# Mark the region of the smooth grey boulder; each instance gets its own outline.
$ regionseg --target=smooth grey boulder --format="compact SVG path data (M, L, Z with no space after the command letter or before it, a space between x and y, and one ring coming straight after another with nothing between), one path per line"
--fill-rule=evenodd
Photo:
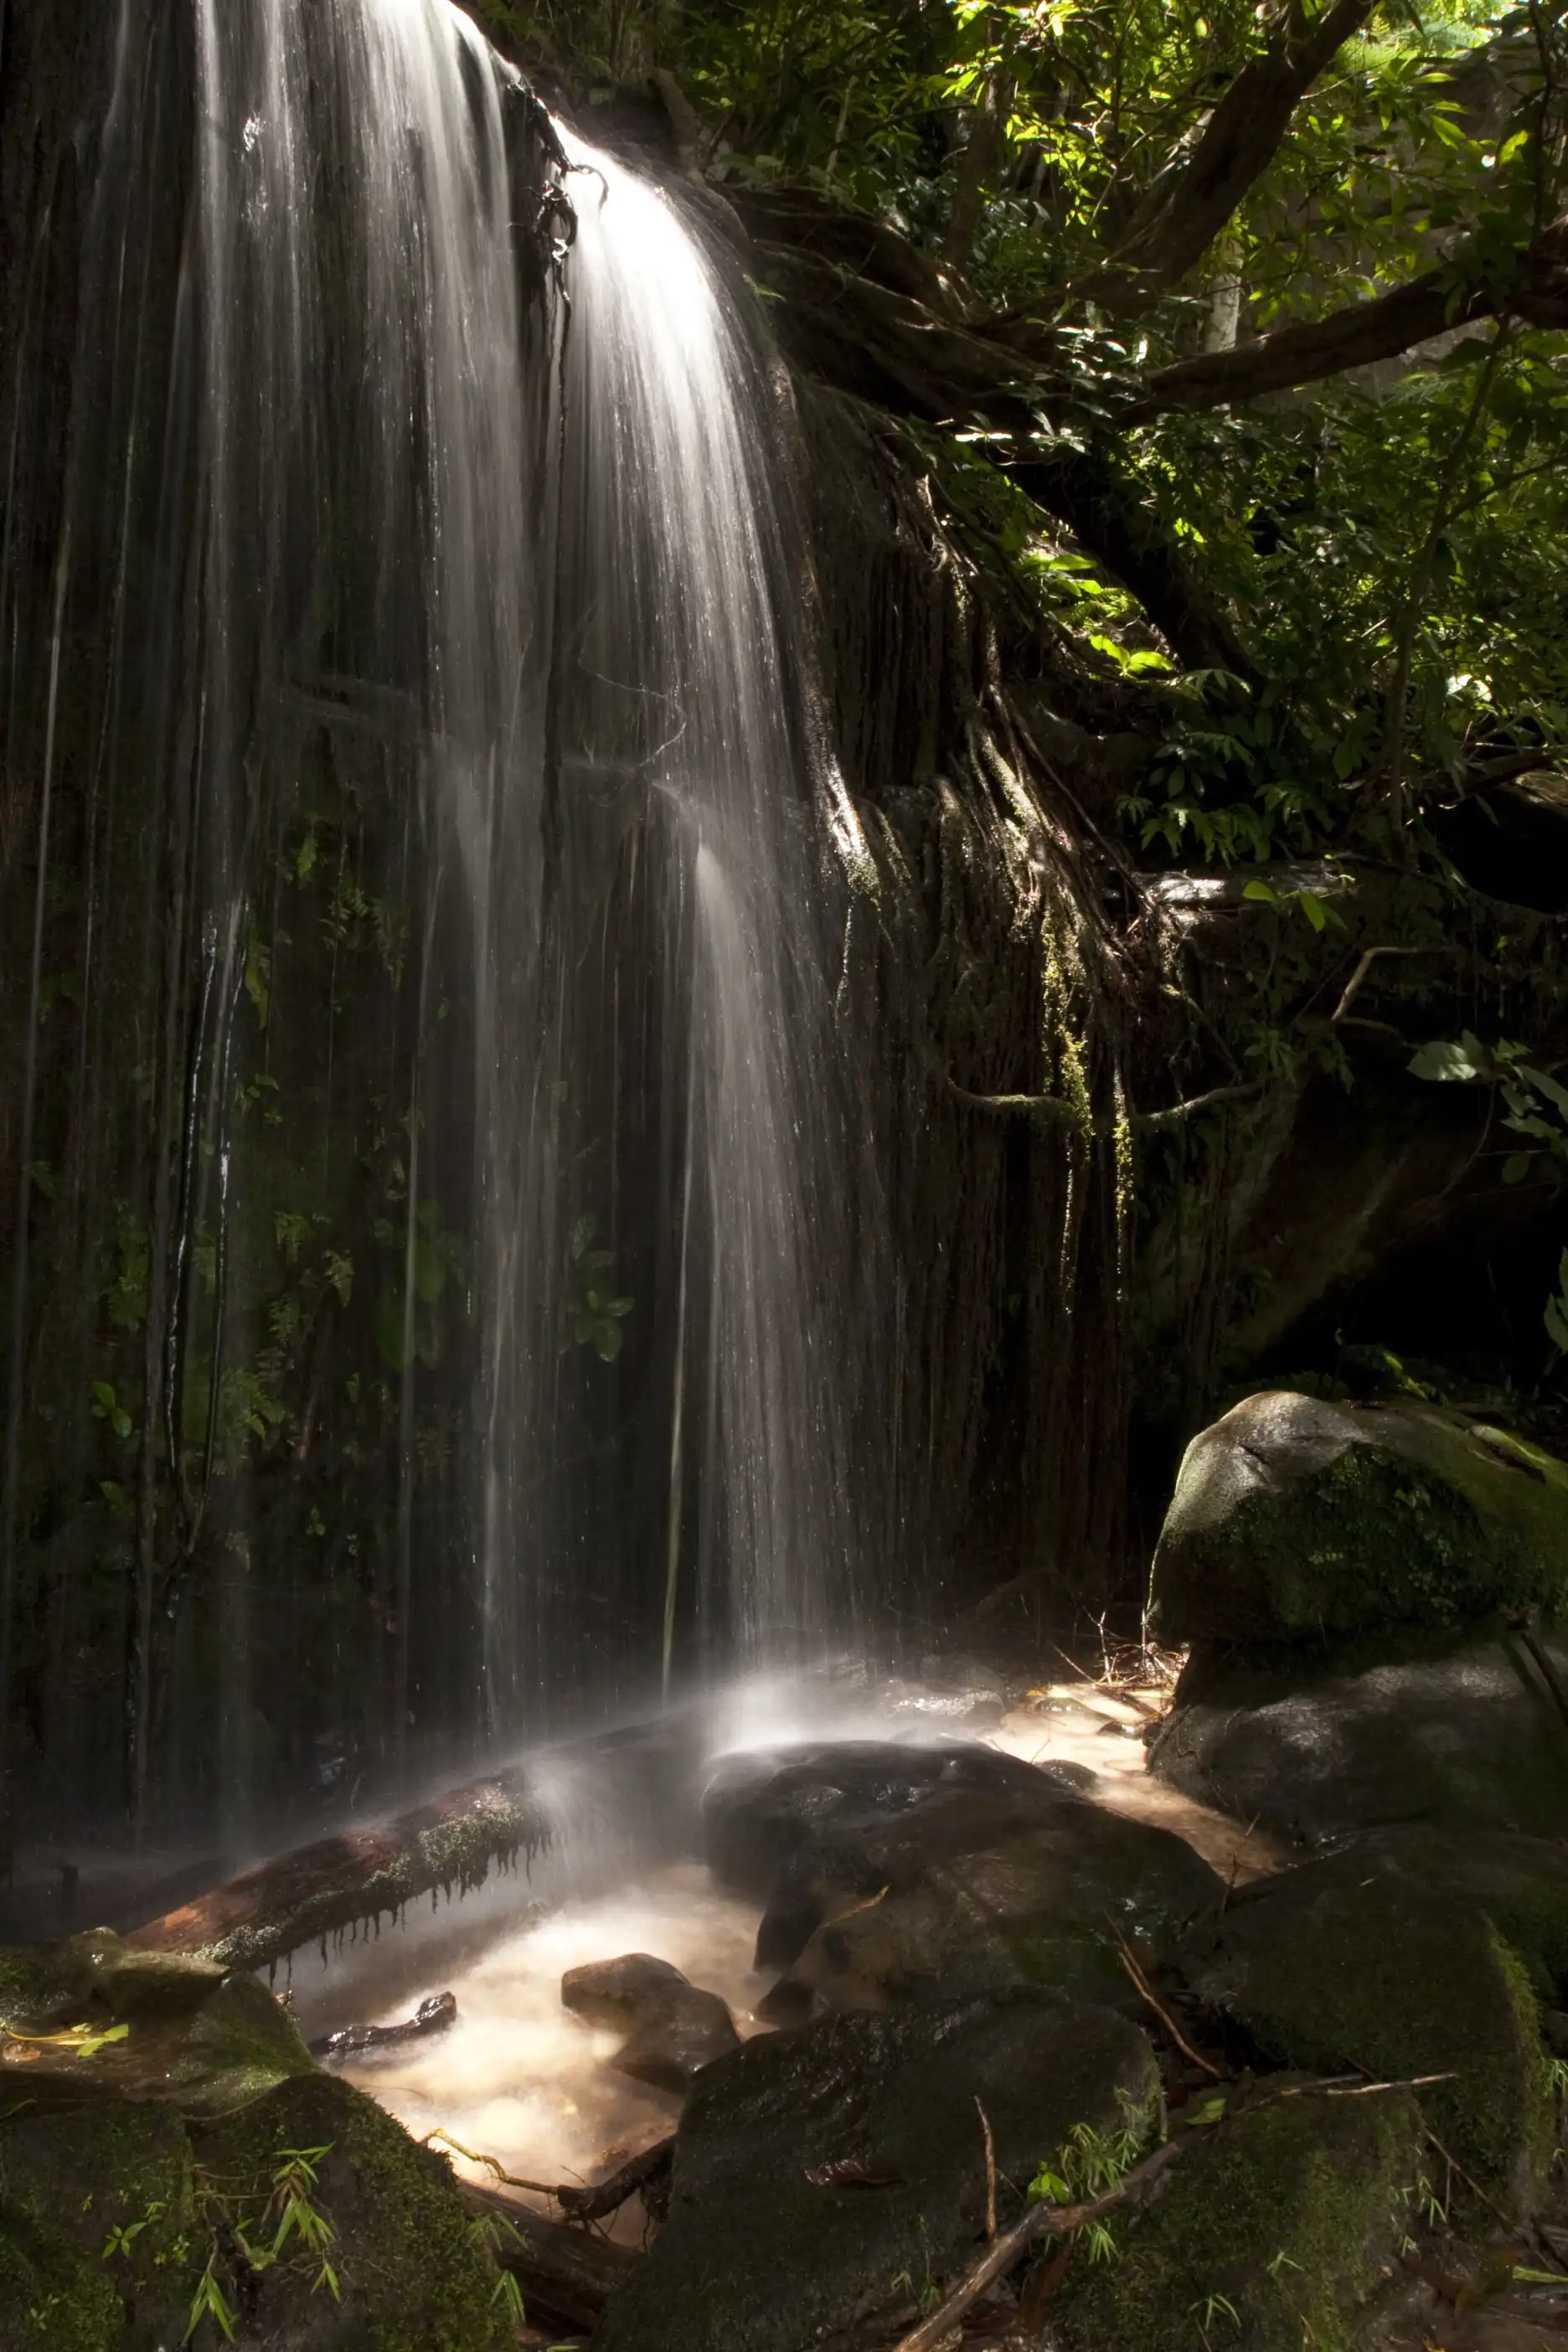
M1568 1825L1568 1724L1535 1654L1516 1636L1501 1633L1479 1638L1393 1644L1384 1657L1289 1659L1267 1666L1194 1655L1172 1712L1150 1748L1151 1771L1187 1795L1296 1844L1311 1847L1375 1826L1415 1821L1560 1838ZM1560 1686L1568 1691L1568 1643L1542 1636L1539 1646Z
M1458 1628L1494 1614L1561 1610L1568 1600L1568 1466L1504 1429L1445 1408L1404 1399L1354 1407L1289 1391L1269 1391L1247 1398L1188 1445L1152 1568L1152 1599L1162 1636L1169 1642L1299 1646L1405 1630Z
M697 1988L671 1964L639 1952L568 1970L562 1979L562 2002L569 2010L594 2022L625 2031L628 2037L611 2063L616 2072L681 2096L700 2069L741 2045L731 2012L720 1995Z
M610 2300L593 2340L597 2352L849 2352L877 2322L891 2336L925 2294L973 2257L984 2241L987 2193L983 2109L994 2139L1001 2222L1014 2218L1035 2170L1054 2158L1079 2123L1102 2132L1154 2116L1158 2074L1145 2036L1123 2017L1031 1988L874 2014L833 2015L800 2032L761 2037L704 2072L693 2087L677 2137L668 2217L646 2260Z

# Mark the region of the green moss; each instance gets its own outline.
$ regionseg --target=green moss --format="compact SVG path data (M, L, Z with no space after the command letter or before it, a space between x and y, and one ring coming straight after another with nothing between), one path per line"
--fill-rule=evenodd
M1526 1968L1489 1918L1417 1885L1396 1870L1366 1864L1362 1877L1350 1857L1342 1870L1309 1866L1265 1884L1232 1907L1188 1970L1202 1998L1235 2016L1278 2061L1325 2074L1357 2068L1379 2079L1443 2076L1419 2093L1427 2126L1488 2197L1528 2210L1544 2178L1554 2138L1553 2105L1537 2007Z
M1568 1467L1507 1432L1481 1427L1440 1408L1407 1403L1358 1409L1280 1391L1247 1399L1189 1446L1154 1562L1153 1596L1168 1637L1265 1643L1334 1640L1413 1626L1441 1630L1539 1607L1554 1615L1568 1600Z
M0 2210L0 2340L9 2352L123 2352L124 2308L103 2268L83 2259L62 2231Z
M193 2128L199 2174L216 2200L243 2209L246 2199L264 2198L284 2150L324 2147L315 2201L336 2231L333 2258L343 2296L340 2306L310 2294L310 2275L286 2265L262 2275L258 2329L295 2327L289 2339L353 2347L353 2352L501 2352L511 2337L494 2296L494 2274L470 2233L469 2220L446 2160L416 2144L382 2108L342 2081L319 2074L280 2084L243 2110L207 2127ZM308 2307L313 2324L308 2340L301 2322Z
M1117 2226L1112 2258L1095 2265L1078 2255L1058 2308L1060 2331L1074 2352L1219 2352L1238 2340L1251 2352L1349 2352L1359 2308L1374 2286L1405 2222L1402 2195L1419 2171L1420 2116L1408 2094L1331 2101L1312 2095L1285 2099L1237 2116L1181 2159L1152 2208Z
M190 2152L183 2125L171 2110L45 2080L0 2117L0 2232L18 2260L5 2265L0 2291L0 2344L27 2344L27 2317L38 2291L26 2273L43 2264L58 2302L61 2352L106 2341L123 2352L178 2342L184 2332L197 2270Z

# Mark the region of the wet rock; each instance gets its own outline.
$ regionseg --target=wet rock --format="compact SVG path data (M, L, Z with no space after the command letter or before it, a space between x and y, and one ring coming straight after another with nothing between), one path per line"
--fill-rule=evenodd
M1184 2155L1148 2208L1112 2225L1115 2258L1101 2263L1074 2263L1053 2318L1068 2352L1215 2352L1222 2345L1244 2345L1248 2352L1300 2352L1303 2346L1342 2346L1354 2339L1358 2315L1382 2279L1415 2209L1405 2201L1425 2167L1420 2114L1409 2093L1342 2100L1292 2096L1234 2116L1210 2139ZM1260 2085L1265 2100L1280 2085Z
M1415 1820L1558 1837L1568 1819L1568 1727L1535 1656L1517 1636L1500 1634L1388 1646L1392 1655L1351 1654L1262 1665L1216 1661L1194 1654L1173 1711L1150 1748L1150 1769L1184 1794L1307 1847L1383 1824ZM1562 1688L1568 1689L1568 1643L1544 1636L1539 1644Z
M1152 1589L1161 1633L1167 1641L1300 1644L1414 1627L1441 1629L1471 1623L1493 1612L1559 1608L1568 1598L1568 1467L1507 1431L1436 1406L1404 1401L1354 1407L1280 1391L1249 1397L1194 1440L1186 1453L1153 1562Z
M827 2017L798 2034L761 2037L704 2073L694 2087L678 2135L668 2219L646 2262L611 2300L594 2341L598 2352L845 2352L879 2316L892 2321L973 2253L984 2234L987 2182L978 2100L994 2133L1001 2220L1011 2218L1035 2169L1056 2156L1077 2123L1103 2131L1152 2113L1157 2077L1147 2041L1126 2019L1028 1988L878 2014Z
M984 1847L1024 1829L1060 1822L1101 1818L1064 1779L978 1744L949 1743L906 1747L892 1743L842 1741L730 1759L721 1766L703 1798L708 1858L721 1881L766 1903L755 1955L759 1969L790 1966L824 1921L885 1889L896 1893L917 1885L936 1863Z
M1121 1937L1157 1951L1171 1946L1183 1926L1219 1899L1222 1882L1183 1840L1163 1830L1085 1805L999 1843L934 1864L918 1885L858 1905L818 1927L791 1969L791 1978L832 2008L880 2009L937 1990L1024 1981L1055 1985L1090 2000L1125 1999L1128 1985L1116 1948Z
M1377 2081L1440 2076L1416 2092L1426 2124L1483 2193L1505 2209L1527 2213L1535 2200L1555 2142L1554 2110L1535 1996L1527 1966L1486 1912L1420 1883L1389 1854L1379 1857L1355 1848L1257 1883L1232 1896L1220 1920L1194 1931L1182 1956L1183 1973L1198 2000L1240 2022L1270 2060L1326 2076L1356 2070Z
M591 2021L626 2031L629 2037L611 2063L617 2072L682 2096L699 2070L740 2046L730 2009L717 1994L694 1987L679 1970L648 1954L632 1954L567 1971L562 1980L563 2005Z

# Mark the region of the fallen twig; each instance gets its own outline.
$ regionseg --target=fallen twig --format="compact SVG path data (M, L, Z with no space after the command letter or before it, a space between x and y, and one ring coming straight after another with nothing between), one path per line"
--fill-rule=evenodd
M1501 2210L1430 2129L1426 2128L1424 2135L1428 2143L1445 2161L1451 2173L1466 2184L1500 2222L1506 2232L1513 2226Z
M1043 2200L1031 2204L1018 2221L999 2236L936 2310L900 2340L893 2352L931 2352L995 2279L1005 2273L1029 2247L1042 2239L1075 2231L1122 2205L1138 2202L1183 2154L1186 2140L1173 2140L1164 2144L1131 2170L1116 2188L1090 2202L1074 2206L1056 2206Z
M1201 2054L1186 2039L1174 2021L1160 2002L1127 1942L1121 1938L1118 1947L1122 1966L1140 1994L1157 2017L1179 2050L1213 2080L1222 2079L1222 2070Z
M976 2094L975 2103L983 2130L986 2172L986 2238L988 2243L994 2240L996 2233L996 2172L994 2137L985 2109Z

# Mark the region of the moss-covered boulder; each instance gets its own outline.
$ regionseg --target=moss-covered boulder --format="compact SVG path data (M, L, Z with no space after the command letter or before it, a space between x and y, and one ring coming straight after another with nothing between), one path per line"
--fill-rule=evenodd
M1280 2099L1272 2082L1257 2109L1233 2116L1202 2145L1187 2150L1152 2205L1114 2227L1115 2255L1102 2264L1076 2260L1054 2316L1069 2352L1297 2352L1305 2345L1340 2352L1356 2338L1358 2319L1409 2222L1424 2160L1420 2115L1408 2093L1336 2100L1309 2095Z
M320 2150L312 2200L331 2226L331 2261L339 2294L319 2283L319 2264L304 2258L256 2274L234 2273L235 2296L246 2306L249 2343L289 2347L289 2352L503 2352L514 2336L496 2296L496 2279L445 2158L418 2144L376 2104L342 2081L320 2073L283 2084L243 2109L193 2133L193 2148L204 2179L220 2184L229 2210L262 2214L279 2169L296 2149Z
M1182 1965L1189 1985L1202 2001L1241 2023L1269 2059L1322 2075L1355 2070L1380 2081L1438 2076L1417 2092L1426 2124L1483 2195L1508 2210L1528 2212L1538 2197L1555 2142L1555 2111L1537 2002L1528 1967L1487 1914L1421 1884L1389 1859L1368 1858L1353 1850L1260 1882L1233 1898L1221 1918L1191 1937Z
M253 1979L199 1963L127 1954L116 1938L96 1932L60 1945L0 1952L0 2345L7 2352L157 2352L189 2339L199 2347L220 2341L219 2303L237 2345L258 2352L500 2352L512 2339L495 2295L495 2274L445 2161L420 2147L374 2102L316 2069L282 2007ZM321 2225L319 2246L292 2224L278 2241L289 2200L297 2190Z
M877 2319L889 2325L972 2257L984 2234L987 2175L980 2104L993 2135L1004 2220L1041 2162L1055 2159L1077 2123L1105 2132L1152 2114L1158 2078L1147 2040L1127 2019L1030 1988L875 2014L831 2015L800 2033L758 2038L699 2074L679 2129L668 2218L646 2261L610 2301L594 2339L595 2352L843 2352Z
M1484 1636L1384 1641L1332 1658L1299 1657L1268 1665L1193 1656L1173 1711L1150 1750L1150 1769L1184 1793L1307 1847L1387 1823L1416 1821L1556 1838L1568 1820L1568 1728L1537 1658L1519 1638L1500 1630ZM1543 1636L1539 1645L1560 1685L1568 1690L1568 1643Z
M1075 1805L1055 1821L993 1845L933 1864L919 1885L855 1906L816 1929L790 1974L832 2007L874 2009L948 1989L1024 1982L1055 1985L1084 2000L1116 1999L1127 1990L1116 1947L1124 1936L1157 1951L1171 1944L1186 1923L1218 1898L1221 1882L1187 1844L1170 1832L1086 1805Z
M1437 1406L1405 1401L1356 1407L1280 1391L1248 1397L1188 1445L1153 1562L1152 1590L1161 1632L1170 1641L1213 1640L1246 1645L1312 1643L1411 1627L1458 1627L1499 1612L1560 1611L1568 1600L1568 1466L1505 1430Z

